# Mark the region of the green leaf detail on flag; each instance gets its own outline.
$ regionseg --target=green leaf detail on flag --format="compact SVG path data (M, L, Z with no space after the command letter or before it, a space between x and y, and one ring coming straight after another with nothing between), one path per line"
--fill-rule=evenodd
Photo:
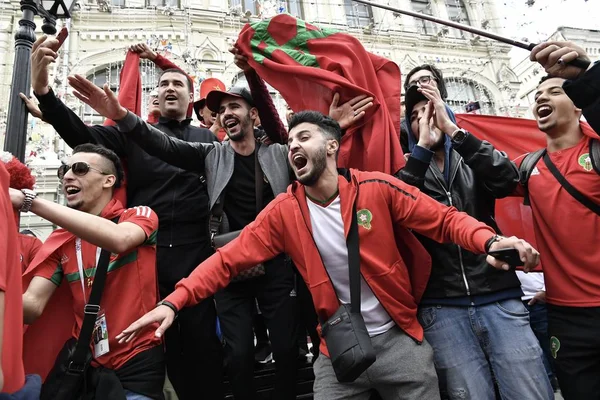
M263 63L265 58L272 59L272 55L275 50L282 50L297 62L305 66L311 67L320 68L316 57L309 52L307 41L311 39L322 39L339 32L338 30L326 28L320 28L317 30L307 30L305 21L296 18L297 26L297 35L283 45L279 45L269 33L268 28L272 20L258 22L250 25L255 32L250 42L253 58L257 63ZM258 48L262 43L266 44L265 48Z

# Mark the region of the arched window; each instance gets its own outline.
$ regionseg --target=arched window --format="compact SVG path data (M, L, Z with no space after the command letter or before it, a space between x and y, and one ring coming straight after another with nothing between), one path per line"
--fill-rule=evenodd
M445 0L446 5L449 19L452 21L457 22L462 24L471 25L465 5L463 0ZM458 38L467 38L470 34L461 30L450 28L449 31L451 36Z
M352 28L363 27L367 26L373 22L373 16L372 12L371 7L366 5L357 3L350 0L344 0L344 7L348 26Z
M142 117L147 116L147 102L149 94L158 86L158 81L161 71L153 62L144 59L140 61L140 71L142 83ZM120 80L120 76L123 62L119 62L110 64L98 68L93 72L87 75L87 79L101 88L107 82L112 91L118 93ZM86 105L84 109L84 115L98 116L99 114L90 107Z
M486 88L476 82L466 79L447 78L445 81L446 88L448 93L448 97L446 102L452 109L455 113L463 113L467 112L466 107L468 103L478 102L480 108L478 112L482 114L495 115L495 106L491 96Z
M432 16L433 14L430 0L411 0L412 9L416 12L419 13ZM436 31L435 26L432 22L416 18L416 23L421 33L429 35L433 35Z

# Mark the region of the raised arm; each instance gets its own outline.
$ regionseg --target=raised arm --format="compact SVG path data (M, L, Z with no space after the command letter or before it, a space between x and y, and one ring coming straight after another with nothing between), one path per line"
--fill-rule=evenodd
M172 323L178 310L184 307L194 305L205 299L226 286L230 280L241 272L266 261L285 251L285 240L284 220L280 208L287 198L287 194L281 194L266 207L257 217L255 221L245 227L237 238L225 246L217 250L215 254L202 263L186 278L177 283L175 291L165 299L164 304L157 307L132 324L116 337L121 341L131 341L141 329L155 322L159 322L160 326L156 331L155 335L160 337Z
M125 155L127 146L126 140L115 127L103 126L88 126L68 107L56 97L49 85L48 70L48 65L56 59L56 53L50 48L58 43L55 39L47 39L43 35L35 43L32 50L31 63L32 89L39 102L39 107L44 121L50 123L69 146L73 148L83 143L96 143L111 149L121 156ZM25 102L28 108L35 116L35 111L32 107L33 103Z
M530 56L530 60L539 62L548 74L567 79L563 85L565 92L578 108L582 109L584 116L594 131L600 135L600 62L591 63L586 70L567 64L577 58L590 61L589 57L584 49L572 42L556 41L549 41L540 44L533 49Z
M137 247L145 242L147 233L140 225L129 222L115 223L102 217L83 212L36 197L33 201L30 211L65 229L84 240L116 254L124 253ZM14 209L20 209L25 198L21 191L10 188L9 192ZM149 207L145 207L156 219L156 227L159 221Z
M169 136L143 120L120 105L119 100L106 84L102 89L96 86L80 75L76 75L68 78L71 85L76 89L74 95L104 116L117 122L118 130L127 137L135 141L149 154L159 158L167 163L186 170L204 172L204 161L206 153L212 149L215 144L210 144L195 142L188 142Z
M271 142L284 144L287 143L288 132L280 118L267 87L263 80L259 77L255 70L248 64L247 57L241 54L237 48L233 47L228 50L234 55L234 63L243 71L248 83L249 88L256 107L258 111L262 127L269 138Z
M134 52L139 54L140 58L147 59L151 61L158 67L162 70L177 69L185 73L185 71L177 65L165 57L153 51L147 44L143 43L139 43L130 47L130 50ZM193 112L193 104L190 104L187 111L187 117L191 117ZM191 87L191 91L193 92L193 80L186 72L186 75L190 83Z

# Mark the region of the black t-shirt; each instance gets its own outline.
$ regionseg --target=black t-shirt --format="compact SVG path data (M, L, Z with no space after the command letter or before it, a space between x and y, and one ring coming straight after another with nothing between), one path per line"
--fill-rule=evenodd
M257 214L256 209L255 166L255 157L254 153L247 156L240 155L236 153L233 173L225 189L224 211L228 219L230 232L242 229L256 218ZM263 202L261 210L274 198L273 192L263 173Z

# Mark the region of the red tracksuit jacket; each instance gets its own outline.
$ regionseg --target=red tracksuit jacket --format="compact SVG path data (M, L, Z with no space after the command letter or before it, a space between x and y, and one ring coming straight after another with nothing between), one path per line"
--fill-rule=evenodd
M486 241L496 233L488 226L455 209L442 205L416 189L387 174L350 170L338 177L341 205L346 237L349 231L354 202L358 213L367 209L371 216L370 222L358 224L362 275L376 296L397 325L409 335L419 341L423 340L423 330L416 318L417 305L424 290L430 273L431 261L426 251L408 230L408 228L442 242L451 241L472 252L483 253ZM178 309L196 304L227 285L239 272L270 259L283 252L291 257L309 288L320 320L327 320L339 307L339 302L312 236L310 218L303 185L296 182L289 187L287 192L279 195L243 230L238 238L222 248L176 285L176 290L165 299L173 303ZM323 340L320 351L328 355L326 346Z

